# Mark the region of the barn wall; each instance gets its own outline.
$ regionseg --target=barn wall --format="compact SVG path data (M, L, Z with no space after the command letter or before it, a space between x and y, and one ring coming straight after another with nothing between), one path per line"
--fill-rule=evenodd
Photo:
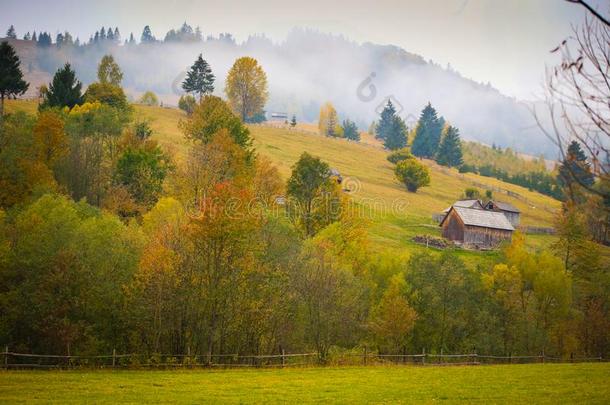
M491 247L496 246L501 242L505 240L510 240L512 236L512 231L479 227L471 226L466 226L464 230L464 244L483 247Z
M464 238L464 226L460 219L457 216L454 211L451 211L448 217L443 224L442 234L444 238L454 241L462 242Z

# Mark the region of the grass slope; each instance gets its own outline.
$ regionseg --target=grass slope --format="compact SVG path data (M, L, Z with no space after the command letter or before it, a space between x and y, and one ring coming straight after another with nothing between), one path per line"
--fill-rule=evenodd
M532 365L421 367L410 366L323 368L271 370L126 371L18 371L0 372L0 402L11 403L72 403L76 402L109 403L127 402L136 403L342 403L402 403L446 401L450 402L523 403L606 403L610 395L610 363L590 364L536 364Z

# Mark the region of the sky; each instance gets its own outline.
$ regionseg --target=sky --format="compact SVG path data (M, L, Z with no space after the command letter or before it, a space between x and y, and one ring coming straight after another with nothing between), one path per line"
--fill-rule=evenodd
M549 52L571 33L572 26L581 22L586 14L582 7L563 0L363 0L252 1L244 0L203 1L187 0L143 1L109 0L99 1L77 0L0 0L0 32L4 33L10 24L14 24L20 38L27 31L48 31L53 34L67 30L84 41L99 27L118 26L124 38L132 31L138 39L145 24L149 25L156 36L162 38L169 29L179 27L185 20L194 27L199 25L205 36L229 31L240 41L253 34L263 34L280 43L293 27L305 27L342 35L354 41L396 45L444 66L448 64L465 76L480 82L489 82L505 94L524 100L534 100L542 94L545 67L557 63L557 56ZM610 0L588 0L592 5L605 15L610 14Z

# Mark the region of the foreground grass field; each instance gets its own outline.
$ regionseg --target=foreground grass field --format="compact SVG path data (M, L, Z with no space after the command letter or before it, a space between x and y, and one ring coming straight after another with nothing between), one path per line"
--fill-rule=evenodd
M277 370L155 371L91 371L87 372L65 371L18 371L0 372L0 402L11 403L37 402L50 403L68 403L77 402L100 403L134 402L143 403L356 403L402 403L447 401L473 403L606 403L610 397L610 363L590 364L547 364L496 366L417 367L413 366L291 369Z

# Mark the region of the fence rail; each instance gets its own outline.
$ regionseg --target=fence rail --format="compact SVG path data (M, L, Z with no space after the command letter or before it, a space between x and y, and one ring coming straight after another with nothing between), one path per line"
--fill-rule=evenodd
M192 368L271 368L312 366L328 364L339 365L361 365L406 364L426 366L473 365L496 364L558 363L595 362L603 362L608 360L601 357L577 357L573 355L568 358L555 357L543 355L534 356L530 355L514 356L488 355L475 353L455 354L432 353L410 354L387 354L369 353L366 349L361 353L354 352L334 354L323 361L318 353L285 353L265 355L211 354L200 355L196 354L154 354L150 355L138 354L117 354L115 350L112 355L64 355L21 353L12 352L7 350L0 353L3 359L1 367L5 369L62 369L85 368L141 368L145 369Z

